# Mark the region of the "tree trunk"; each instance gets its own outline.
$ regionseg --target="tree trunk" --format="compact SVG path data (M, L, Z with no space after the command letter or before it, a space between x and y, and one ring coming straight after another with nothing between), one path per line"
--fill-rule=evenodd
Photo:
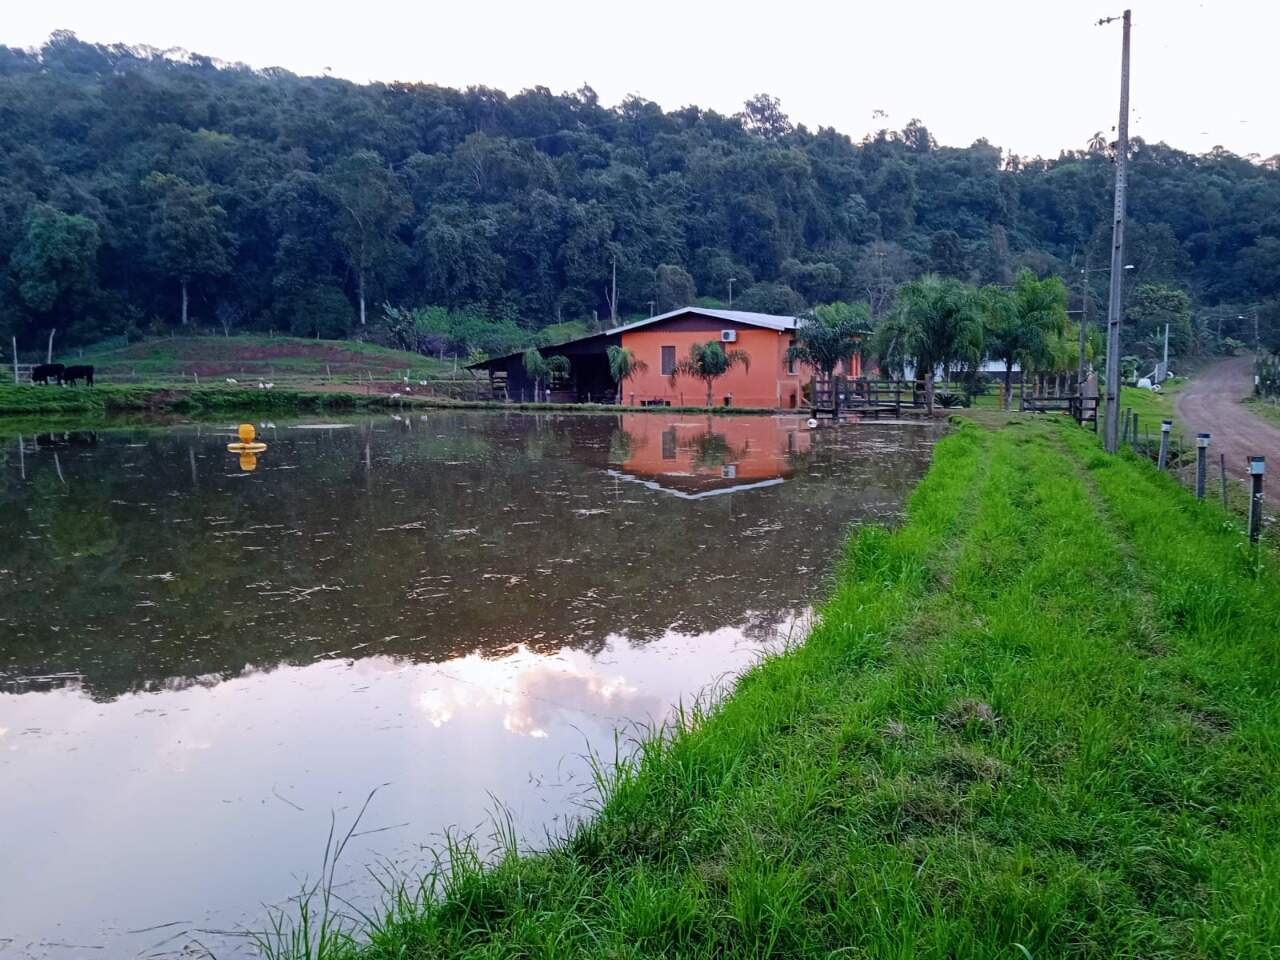
M624 403L624 388L625 380L619 379L617 386L617 393L616 404L620 406Z
M706 406L707 408L711 408L713 404L714 381L708 380L707 383Z
M365 282L364 270L361 269L358 274L358 288L359 312L360 322L363 327L366 323Z
M925 377L925 392L927 413L931 416L934 409L935 385L933 377L930 375Z
M188 280L181 280L181 322L184 327L188 324L188 305L189 301L188 292Z
M52 363L52 353L54 337L57 328L53 328L50 332L48 342L46 361L47 364Z
M1012 364L1011 359L1006 359L1006 368L1004 376L1003 403L1003 408L1007 410L1011 407L1012 393L1011 368Z

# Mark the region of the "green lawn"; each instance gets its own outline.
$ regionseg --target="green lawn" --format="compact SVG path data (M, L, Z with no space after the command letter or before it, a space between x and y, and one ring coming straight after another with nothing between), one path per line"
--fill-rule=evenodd
M1243 548L1239 528L1143 461L1101 454L1094 436L1062 421L1027 419L991 432L965 422L943 441L898 530L864 527L854 533L808 642L751 670L719 708L688 708L672 737L648 741L635 761L606 776L600 812L542 855L505 851L489 866L454 848L451 867L404 892L370 927L293 927L267 949L283 956L387 958L764 958L1280 958L1280 581L1274 566Z

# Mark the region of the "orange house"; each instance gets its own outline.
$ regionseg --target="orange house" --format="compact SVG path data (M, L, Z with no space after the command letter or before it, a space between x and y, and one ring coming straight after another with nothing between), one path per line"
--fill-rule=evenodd
M690 375L672 375L694 345L717 340L725 350L745 352L749 362L735 366L712 383L711 405L789 409L803 406L802 388L814 373L807 365L787 359L798 325L797 317L695 307L685 307L570 342L540 349L544 356L561 355L570 359L570 375L536 396L539 386L529 381L518 353L472 365L474 369L487 369L496 393L504 393L508 399L567 401L617 401L626 406L652 405L705 406L708 384ZM629 349L645 367L622 385L621 397L608 372L607 349L615 344ZM855 378L861 375L860 358L855 354L837 368L837 373Z
M712 406L726 405L794 410L802 405L802 386L809 382L814 371L805 364L787 359L797 325L796 317L702 308L685 308L616 329L622 344L647 366L624 385L624 405L660 402L675 405L703 406L706 401L706 383L691 376L670 377L678 362L688 356L692 346L711 340L719 341L726 350L744 351L750 360L747 366L734 365L727 373L713 382ZM860 375L860 359L854 354L838 372L855 377Z

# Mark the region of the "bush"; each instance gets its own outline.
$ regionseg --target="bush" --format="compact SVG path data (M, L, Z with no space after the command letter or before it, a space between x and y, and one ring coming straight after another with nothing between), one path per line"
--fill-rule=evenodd
M942 407L947 409L970 406L971 399L963 393L958 393L947 391L936 394L935 398L936 402Z

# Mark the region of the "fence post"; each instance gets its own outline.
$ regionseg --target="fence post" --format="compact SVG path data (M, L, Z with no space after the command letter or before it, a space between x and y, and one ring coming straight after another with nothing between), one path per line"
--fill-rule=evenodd
M1228 489L1227 476L1225 462L1225 453L1220 453L1220 467L1221 489L1223 507L1224 511L1228 509Z
M1197 433L1197 455L1195 481L1195 493L1197 500L1204 501L1207 473L1207 453L1211 437L1210 433Z
M1139 450L1139 417L1137 412L1131 412L1131 431L1130 433L1131 445L1135 450Z
M1259 541L1262 521L1263 483L1265 472L1265 456L1252 456L1249 463L1249 471L1251 482L1251 496L1248 525L1250 542L1255 544Z
M1172 425L1172 420L1162 420L1161 427L1160 444L1158 458L1158 467L1162 472L1166 469L1168 460L1169 442L1169 438Z
M16 385L19 381L18 366L18 355L16 343L16 336L12 336L13 365L13 380Z

